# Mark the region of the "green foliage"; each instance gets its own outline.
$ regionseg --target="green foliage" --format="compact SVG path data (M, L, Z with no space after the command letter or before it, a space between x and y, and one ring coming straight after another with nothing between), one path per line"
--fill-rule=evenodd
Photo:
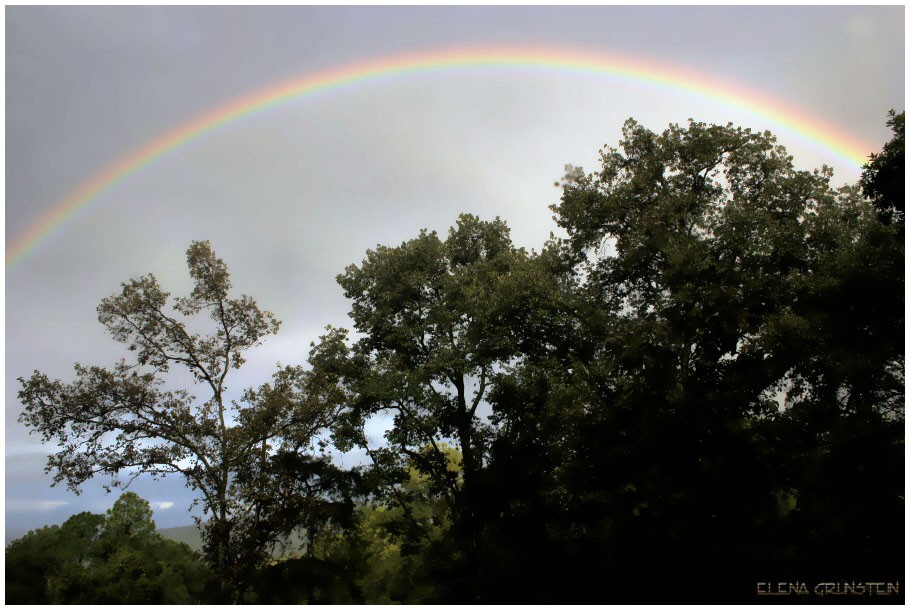
M6 603L131 604L177 604L198 603L204 599L204 588L212 577L199 557L185 545L164 539L157 534L149 504L131 491L121 495L105 516L83 513L73 516L61 526L46 527L32 532L10 544L6 552Z
M153 514L149 503L132 492L124 492L106 514L100 539L104 541L111 540L118 544L122 539L141 545L148 541L156 539L157 533L153 519Z
M573 328L573 315L560 296L559 284L566 278L549 272L560 264L554 255L541 256L513 247L506 224L498 219L488 222L463 214L445 239L427 231L395 248L382 246L368 252L361 265L351 265L337 278L352 303L351 317L359 338L349 345L346 330L333 329L312 349L311 360L321 393L346 406L332 436L341 449L359 446L367 450L373 462L371 477L379 497L390 506L408 506L404 485L412 468L426 479L430 489L447 506L453 525L448 537L451 573L440 576L455 594L471 599L482 549L486 486L485 464L489 461L490 447L501 430L489 415L488 395L513 364L531 354L548 352ZM364 421L378 415L394 418L385 448L370 448L363 433ZM447 443L459 451L461 462L458 475L448 467Z
M73 566L78 566L88 559L90 546L97 537L103 521L102 516L84 512L71 517L61 526L51 526L32 531L11 543L6 550L6 603L26 604L49 603L48 580Z
M365 503L359 507L356 527L320 541L314 553L328 564L343 567L351 580L348 586L358 592L358 599L367 604L413 603L435 603L447 598L447 583L440 581L448 564L457 558L458 549L453 549L449 541L454 515L443 497L435 491L432 478L424 474L412 463L407 469L407 476L395 488L393 501ZM457 477L461 470L461 454L449 445L440 445L439 450L446 458L446 467ZM427 453L435 453L435 449L426 448Z
M275 560L258 572L244 601L252 603L431 603L447 599L446 583L439 580L455 556L448 538L453 524L451 510L442 497L434 491L431 479L411 466L395 491L396 500L388 503L376 500L361 503L353 516L353 527L325 531L307 544L303 557L294 552ZM462 457L456 449L444 445L439 448L447 457L447 467L458 475Z
M771 134L694 122L656 134L630 120L619 148L603 151L601 170L591 175L570 167L556 218L568 238L550 241L539 255L514 249L504 224L462 216L445 241L429 232L393 248L380 246L338 278L352 304L351 316L359 338L349 345L346 331L333 328L311 352L315 394L346 406L332 437L339 447L368 446L362 429L366 418L384 412L395 416L386 447L368 449L374 465L364 479L378 503L361 508L357 529L322 539L319 560L349 575L343 588L368 602L556 602L749 600L757 581L774 575L900 577L901 551L903 500L903 233L858 187L831 187L831 170L799 171ZM875 488L858 495L842 483L844 476L872 481ZM460 454L458 470L450 468L443 442L451 442Z
M905 115L903 111L898 114L891 109L887 123L894 133L892 140L885 144L881 152L870 155L870 161L865 165L860 185L865 196L872 200L881 217L884 222L897 222L903 224L905 212L905 146L904 142L905 124Z

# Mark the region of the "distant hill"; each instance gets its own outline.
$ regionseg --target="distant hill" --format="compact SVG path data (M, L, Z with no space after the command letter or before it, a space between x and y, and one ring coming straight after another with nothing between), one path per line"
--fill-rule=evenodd
M202 547L201 534L195 525L159 529L157 532L166 538L179 542L185 542L193 551L201 551ZM284 552L300 552L305 545L303 536L294 533L291 538L291 542L288 549ZM281 556L282 552L279 548L276 552L276 556Z
M193 551L201 551L202 547L201 535L198 529L195 525L182 526L167 528L161 528L156 531L164 537L179 542L186 543ZM291 543L285 553L290 552L299 552L305 547L304 538L297 534L291 536ZM5 531L6 545L8 546L11 542L25 535L29 530L24 530L8 528ZM276 549L276 556L280 556L283 554L281 549Z
M201 535L198 529L195 525L189 525L177 527L159 529L158 533L164 537L179 542L184 542L195 551L200 551L202 547Z
M198 530L195 525L184 526L158 529L159 533L166 538L180 542L185 542L194 550L201 550L201 538ZM32 528L28 529L20 528L11 528L7 527L5 530L5 543L7 546L12 542L24 536L30 531L41 528Z

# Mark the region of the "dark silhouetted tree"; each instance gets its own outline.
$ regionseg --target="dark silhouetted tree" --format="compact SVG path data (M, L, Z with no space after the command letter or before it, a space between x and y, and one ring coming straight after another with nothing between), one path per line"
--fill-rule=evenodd
M888 124L894 135L892 139L884 145L883 150L870 156L870 160L865 166L860 184L864 195L871 199L876 207L883 221L904 223L906 193L905 188L905 112L897 113L892 110L889 114Z
M658 135L629 120L619 149L604 150L601 170L588 175L574 169L567 177L556 221L569 234L560 250L577 272L582 324L562 361L533 358L522 363L490 399L512 436L502 435L491 466L501 482L524 481L510 491L502 521L529 524L525 532L504 526L502 548L527 550L520 569L502 574L524 601L657 601L748 599L758 580L798 569L806 556L838 573L896 575L901 544L885 532L902 531L903 481L903 245L856 187L831 188L831 171L800 172L770 134L693 122ZM835 471L876 481L873 489L855 494L834 482ZM515 456L533 472L525 475L512 466Z

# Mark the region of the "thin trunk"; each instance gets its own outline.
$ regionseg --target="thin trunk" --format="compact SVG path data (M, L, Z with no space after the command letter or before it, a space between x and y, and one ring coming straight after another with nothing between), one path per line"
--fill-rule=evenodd
M468 409L465 391L465 385L463 376L457 375L454 380L458 399L458 412L456 418L456 427L462 454L463 486L463 496L464 510L462 511L463 525L467 540L466 557L469 583L464 583L469 587L475 582L478 574L479 542L479 529L478 516L476 511L477 503L477 477L479 466L477 462L478 457L473 442L473 415Z

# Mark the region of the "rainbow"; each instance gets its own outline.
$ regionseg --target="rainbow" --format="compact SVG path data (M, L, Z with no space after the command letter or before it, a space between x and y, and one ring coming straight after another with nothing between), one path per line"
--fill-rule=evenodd
M8 271L101 193L162 156L205 134L246 117L264 112L286 102L319 92L371 81L431 71L495 68L500 69L527 69L568 72L635 81L678 90L728 105L758 116L818 144L859 167L866 161L867 145L807 113L788 106L778 99L677 66L634 57L560 48L510 48L454 49L373 59L333 68L271 86L226 104L193 119L154 139L101 171L59 202L7 245L6 266Z

